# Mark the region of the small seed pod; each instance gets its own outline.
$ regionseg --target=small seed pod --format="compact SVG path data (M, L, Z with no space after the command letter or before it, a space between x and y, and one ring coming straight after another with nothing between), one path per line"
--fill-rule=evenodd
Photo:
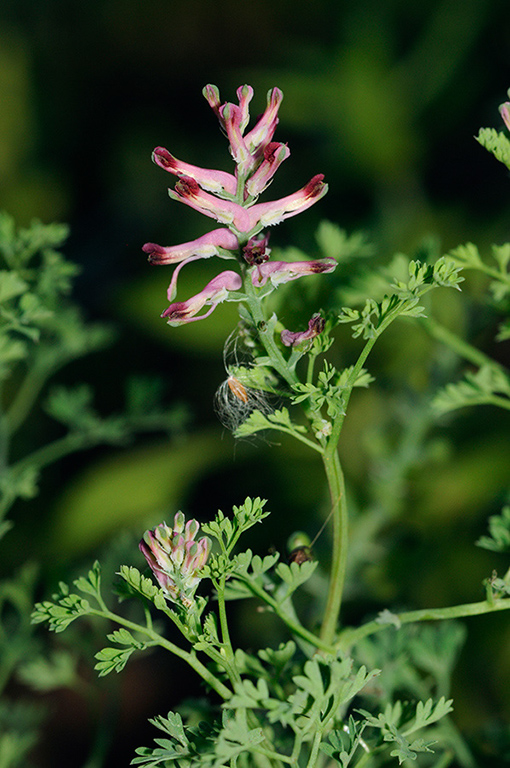
M309 536L305 533L300 531L292 534L289 538L287 544L287 549L289 550L288 561L289 563L296 562L300 564L314 559L313 551L311 547L311 542Z
M296 548L289 553L288 558L288 562L291 563L295 562L301 564L305 562L314 560L314 556L313 551L310 547L306 546L302 546Z

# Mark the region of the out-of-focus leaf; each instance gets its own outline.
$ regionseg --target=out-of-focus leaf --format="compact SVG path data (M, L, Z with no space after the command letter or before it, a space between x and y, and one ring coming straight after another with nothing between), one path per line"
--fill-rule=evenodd
M173 270L166 270L162 267L147 267L147 277L141 279L137 277L136 282L123 287L117 296L117 306L119 313L128 322L133 323L159 341L164 341L175 348L184 349L188 355L198 356L205 353L217 355L221 353L225 341L239 320L237 304L227 302L220 304L206 321L193 322L178 328L170 328L160 313L169 306L166 294ZM206 283L222 269L216 263L193 264L179 274L178 300L185 300L201 291Z
M92 547L120 528L138 524L147 527L147 521L159 522L164 515L172 515L179 507L182 498L192 482L197 480L205 470L209 470L231 457L231 445L218 439L217 431L199 433L174 443L162 442L119 453L91 466L63 494L56 509L49 536L49 548L53 554L66 559ZM215 510L206 509L203 517L211 517Z

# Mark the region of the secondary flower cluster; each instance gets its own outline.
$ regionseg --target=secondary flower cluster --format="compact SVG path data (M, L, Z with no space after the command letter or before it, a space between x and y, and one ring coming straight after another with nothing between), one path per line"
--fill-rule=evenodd
M302 212L319 200L328 190L321 174L314 176L303 188L292 194L271 202L257 203L258 196L267 188L279 166L290 154L287 145L273 140L283 94L277 87L269 91L266 109L248 133L249 106L254 90L246 84L237 89L238 104L220 102L217 86L207 85L203 92L229 141L230 151L236 165L235 174L195 166L179 160L163 147L156 147L152 156L155 164L179 178L174 188L168 191L172 199L182 202L225 226L213 230L195 240L174 246L164 247L154 243L146 243L143 247L150 263L161 265L179 265L175 270L168 291L169 306L162 314L172 326L205 318L223 301L241 299L237 293L243 286L241 275L232 270L221 271L198 294L183 302L175 302L178 276L181 268L192 261L213 256L238 260L249 267L250 279L254 287L273 286L307 275L333 271L337 262L331 258L313 261L291 262L269 261L268 236L261 234L264 229ZM202 315L198 313L210 306Z
M181 511L174 516L174 524L173 529L163 522L151 530L146 531L139 546L159 584L171 601L189 608L193 603L193 598L197 587L200 581L199 571L206 564L211 546L210 538L204 537L195 541L200 525L194 518L185 523L185 517Z

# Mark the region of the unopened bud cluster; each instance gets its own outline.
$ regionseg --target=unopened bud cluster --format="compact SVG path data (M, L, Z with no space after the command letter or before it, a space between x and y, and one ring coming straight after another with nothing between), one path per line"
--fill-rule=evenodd
M196 589L201 579L199 573L207 561L211 547L211 540L205 537L195 540L201 526L194 518L186 522L182 511L175 514L173 528L163 522L151 530L146 531L139 546L159 584L171 601L189 608L193 603Z

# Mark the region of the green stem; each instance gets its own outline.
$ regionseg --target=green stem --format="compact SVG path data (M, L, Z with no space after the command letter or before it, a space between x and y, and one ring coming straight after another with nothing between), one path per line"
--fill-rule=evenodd
M510 399L495 395L491 395L493 396L488 397L479 403L481 404L485 404L497 406L505 409L510 410Z
M42 389L50 376L58 366L52 366L36 360L26 374L13 399L7 412L6 417L10 434L14 434L24 422L34 405Z
M133 630L138 633L146 635L158 645L169 651L189 664L200 677L214 690L224 699L227 700L232 696L232 692L197 658L195 654L186 651L160 635L151 628L142 626L128 620L108 610L98 610L92 609L90 613L100 616Z
M279 603L273 598L263 589L253 582L247 580L243 582L250 590L253 594L263 600L278 616L286 626L290 629L293 634L301 638L312 645L328 653L334 653L335 649L332 644L326 642L322 639L306 629L295 619L282 612Z
M265 756L271 760L276 761L287 763L291 765L295 765L295 763L291 757L269 750L257 746L254 750L255 753Z
M274 426L275 431L288 434L300 441L317 452L323 454L323 448L319 444L314 442L299 432L298 431L289 429L282 425L278 424Z
M306 383L310 385L313 381L315 362L318 355L310 353L309 355L307 369Z
M308 762L306 768L313 768L316 764L319 751L319 747L322 739L322 729L317 729L312 745Z
M226 577L221 578L221 584L215 584L218 598L218 610L222 636L222 643L228 647L232 654L232 649L230 637L226 612L226 604L224 594Z
M329 488L332 512L333 528L333 548L329 587L323 623L321 629L320 637L326 644L330 645L334 639L340 611L343 593L347 560L348 538L348 514L345 496L345 487L343 474L337 450L331 450L331 442L323 453L323 461Z
M21 471L31 466L39 468L46 466L62 458L70 453L90 447L99 443L101 441L92 436L75 432L70 432L62 438L56 440L34 451L13 465L12 469L16 471Z
M376 620L367 623L357 628L347 628L341 632L335 645L338 650L346 651L364 637L370 636L391 626L395 627L401 624L413 623L421 621L432 621L462 618L510 609L510 598L502 598L492 601L483 601L442 608L431 608L395 614L395 624L383 622Z
M349 383L344 396L343 408L333 422L331 434L323 454L323 461L329 488L333 516L333 546L332 563L329 588L324 618L321 630L321 639L329 645L333 642L339 618L344 586L347 561L348 541L348 513L345 495L345 484L337 448L346 410L352 391L360 373L370 353L378 338L397 315L386 318L381 324L374 336L367 340L352 370Z
M505 283L510 286L510 275L502 271L500 271L489 266L482 262L480 265L465 268L469 268L476 269L479 271L499 282Z
M461 357L479 367L487 366L499 372L506 371L504 367L445 327L432 318L421 318L420 323L432 337L449 347Z
M234 653L230 637L226 608L225 593L225 586L226 578L224 575L219 584L215 584L218 602L218 609L221 631L221 637L223 646L221 650L222 656L221 660L232 683L240 681L241 677L236 667L234 660Z

